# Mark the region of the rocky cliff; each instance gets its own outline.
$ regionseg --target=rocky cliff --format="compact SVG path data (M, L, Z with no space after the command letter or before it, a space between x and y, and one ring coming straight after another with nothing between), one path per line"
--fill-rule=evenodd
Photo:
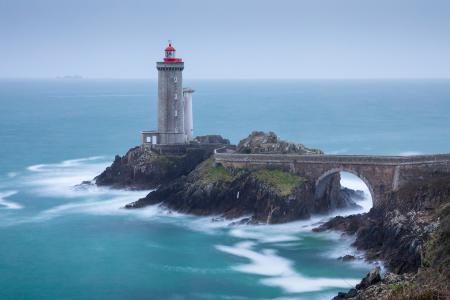
M179 153L174 152L162 153L148 147L136 147L129 150L125 155L121 157L117 155L112 165L94 179L98 186L108 186L116 188L149 189L153 189L164 183L167 183L189 173L200 163L210 157L216 147L220 147L225 145L229 145L229 140L223 138L219 135L207 135L196 137L194 142L190 145L183 147Z
M365 251L369 259L379 259L383 260L391 273L386 274L385 279L364 288L357 288L345 293L340 294L336 299L449 299L450 294L450 177L443 175L424 181L412 182L390 195L388 200L384 205L365 214L346 217L337 217L319 227L318 231L333 229L341 230L347 234L356 235L354 246ZM405 274L401 278L394 274Z
M138 208L149 205L160 203L169 208L180 212L201 215L220 215L226 218L249 217L246 221L254 223L281 223L308 218L315 213L326 213L333 209L356 206L352 199L353 191L346 189L341 189L339 182L339 174L335 175L335 179L330 182L329 192L320 199L314 199L314 186L300 176L278 169L227 169L222 166L215 166L213 160L209 159L201 164L189 174L161 187L143 198L126 206L126 208Z

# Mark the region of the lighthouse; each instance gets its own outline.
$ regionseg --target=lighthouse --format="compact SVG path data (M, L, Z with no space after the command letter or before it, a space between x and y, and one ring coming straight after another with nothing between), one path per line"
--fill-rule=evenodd
M193 137L192 97L193 90L189 88L183 88L183 77L184 63L181 58L176 57L176 50L170 41L164 51L164 56L163 61L157 62L156 66L158 73L158 90L157 113L157 131L142 131L142 141L144 145L177 145L189 143Z

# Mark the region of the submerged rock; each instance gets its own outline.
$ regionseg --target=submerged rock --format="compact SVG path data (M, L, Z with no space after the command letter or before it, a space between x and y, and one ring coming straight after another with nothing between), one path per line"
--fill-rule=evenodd
M353 255L351 255L347 254L347 255L342 256L338 258L340 260L344 262L352 261L356 259L357 258Z

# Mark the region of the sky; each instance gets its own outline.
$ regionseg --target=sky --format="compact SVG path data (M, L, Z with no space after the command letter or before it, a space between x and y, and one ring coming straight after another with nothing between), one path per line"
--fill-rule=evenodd
M68 75L79 75L89 78L156 78L155 62L162 59L167 40L172 40L178 54L185 62L184 76L194 79L254 79L377 78L450 78L450 0L220 0L166 0L0 0L0 78L52 78Z

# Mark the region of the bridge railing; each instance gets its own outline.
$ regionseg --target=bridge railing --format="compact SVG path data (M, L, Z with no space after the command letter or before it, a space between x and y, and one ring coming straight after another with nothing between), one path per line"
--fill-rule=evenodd
M400 165L432 163L443 162L450 162L450 154L419 155L411 156L398 156L354 155L306 155L284 154L249 154L225 153L217 151L214 155L216 161L240 162L269 163L271 162L276 163L300 162L311 163L330 163L353 164L364 164L387 165Z

